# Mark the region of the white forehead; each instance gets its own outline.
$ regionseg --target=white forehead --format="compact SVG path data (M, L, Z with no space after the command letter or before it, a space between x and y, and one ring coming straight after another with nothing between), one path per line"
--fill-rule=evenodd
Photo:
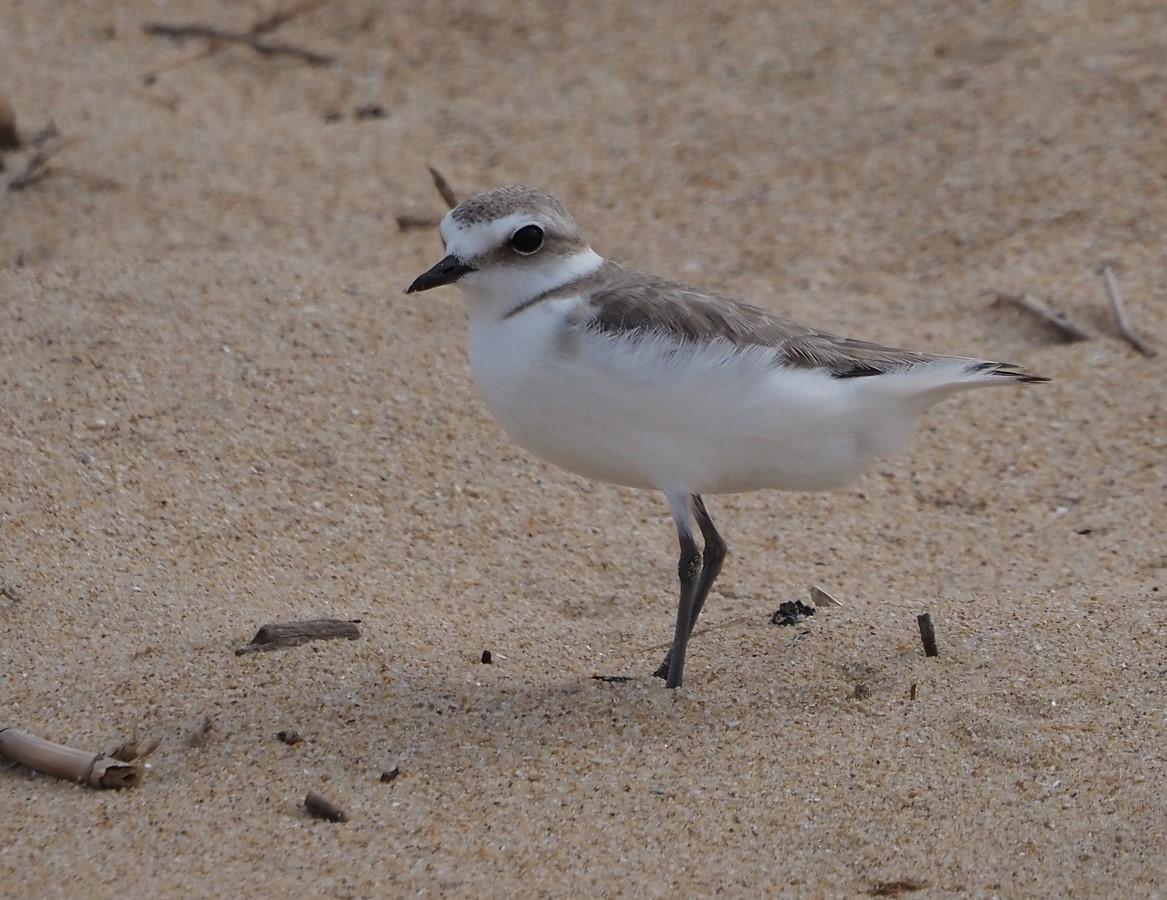
M463 260L475 259L496 249L511 238L518 229L530 224L544 224L534 212L516 212L493 220L480 220L467 224L453 217L453 209L441 221L440 232L446 247L446 252Z

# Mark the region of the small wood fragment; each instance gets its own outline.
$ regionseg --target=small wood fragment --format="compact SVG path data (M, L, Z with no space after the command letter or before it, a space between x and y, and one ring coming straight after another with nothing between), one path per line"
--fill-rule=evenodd
M15 114L10 104L5 97L0 96L0 151L4 151L17 149L21 144L16 126Z
M998 301L1014 305L1040 318L1059 332L1067 341L1074 342L1091 340L1093 336L1063 313L1056 310L1040 299L1030 293L1016 294L998 291L996 297Z
M812 585L809 590L809 597L812 603L816 608L827 607L841 607L844 605L833 596L817 585Z
M923 646L927 657L935 657L939 656L933 623L928 613L917 615L917 620Z
M387 114L384 107L377 103L367 103L355 108L353 115L358 120L381 119L385 118Z
M337 823L348 821L347 816L343 810L327 799L315 792L308 792L304 801L304 806L308 813L314 817Z
M1103 280L1104 287L1116 325L1122 337L1142 355L1149 358L1155 356L1157 351L1150 346L1145 340L1136 333L1126 311L1124 300L1110 264L1104 264L1099 272Z
M235 650L237 656L250 653L290 648L315 640L343 639L356 640L361 636L357 623L361 620L318 619L287 623L269 623L259 629L249 644Z
M72 142L61 139L55 124L51 123L27 141L29 146L35 148L21 172L8 181L7 191L16 192L32 186L49 177L53 172L48 166L49 160Z
M633 681L633 676L613 675L603 675L597 674L591 676L592 680L595 680L606 683L625 683Z
M910 685L909 694L909 701L915 701L917 696L918 688L918 683L914 682Z
M396 216L395 221L400 231L419 230L428 230L436 228L440 225L442 217L418 214L403 213Z
M146 760L160 745L160 738L149 738L144 741L141 740L135 727L133 736L112 746L104 751L104 755L128 763L137 760Z
M129 760L119 759L107 754L85 751L52 742L12 727L0 725L0 758L6 758L40 772L76 782L95 788L119 789L133 787L139 783L145 771L144 754ZM158 745L154 741L147 754Z
M381 783L390 783L396 780L400 774L400 770L398 765L394 765L392 768L385 770L381 773L380 780Z
M452 209L458 205L458 198L443 175L433 166L428 167L435 187L450 209Z
M897 896L903 893L920 891L927 887L926 883L910 879L899 879L894 881L880 882L875 883L868 891L868 895L886 897Z

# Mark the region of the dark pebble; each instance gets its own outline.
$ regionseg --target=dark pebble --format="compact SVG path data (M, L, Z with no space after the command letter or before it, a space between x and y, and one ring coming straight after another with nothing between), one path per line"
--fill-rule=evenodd
M797 624L805 620L816 612L815 608L797 600L782 603L771 617L771 624L786 626Z

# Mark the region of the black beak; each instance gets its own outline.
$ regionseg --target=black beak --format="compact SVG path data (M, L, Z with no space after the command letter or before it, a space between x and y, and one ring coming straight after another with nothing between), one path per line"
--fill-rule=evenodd
M416 278L410 286L406 289L406 293L419 292L454 283L469 272L475 271L474 267L466 264L455 255L448 255L427 271Z

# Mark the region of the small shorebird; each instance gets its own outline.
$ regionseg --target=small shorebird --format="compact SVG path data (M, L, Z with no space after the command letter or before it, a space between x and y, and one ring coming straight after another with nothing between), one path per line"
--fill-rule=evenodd
M897 451L907 442L917 416L933 403L970 388L1047 380L1004 363L903 350L822 332L745 303L628 269L601 257L587 245L569 212L551 195L527 187L507 186L474 195L450 211L439 226L447 256L409 285L408 294L458 282L468 303L470 367L492 412L515 442L554 464L592 479L665 493L678 532L680 595L672 645L656 673L672 688L681 686L688 640L727 552L700 495L765 489L828 490L854 481L876 458Z

